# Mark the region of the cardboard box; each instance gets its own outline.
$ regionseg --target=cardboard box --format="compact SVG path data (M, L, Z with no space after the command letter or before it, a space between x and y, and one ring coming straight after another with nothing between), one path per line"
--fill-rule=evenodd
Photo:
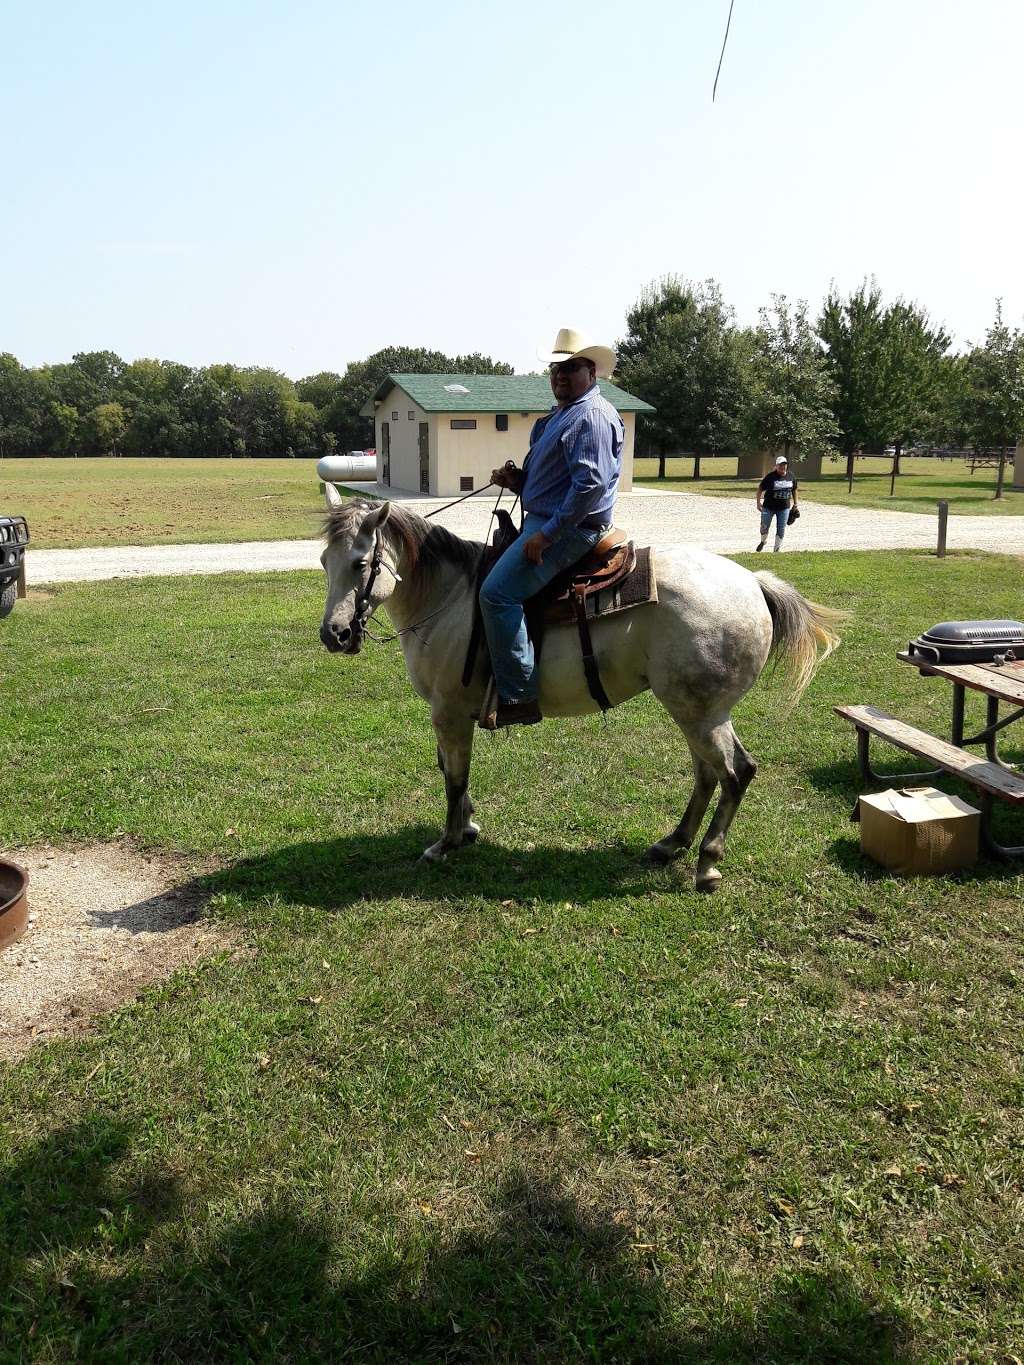
M981 813L960 799L929 787L895 789L860 797L852 818L861 825L861 852L898 874L939 874L971 866L977 860Z

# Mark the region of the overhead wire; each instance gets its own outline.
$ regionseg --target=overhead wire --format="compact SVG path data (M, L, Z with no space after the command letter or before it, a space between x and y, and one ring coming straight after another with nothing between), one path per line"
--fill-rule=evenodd
M734 0L730 0L726 26L724 36L713 87L712 101L714 102L717 90L717 86L727 43L733 10Z

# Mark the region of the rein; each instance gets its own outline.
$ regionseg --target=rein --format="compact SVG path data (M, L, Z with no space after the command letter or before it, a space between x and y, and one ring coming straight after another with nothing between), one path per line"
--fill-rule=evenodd
M398 582L403 581L400 575L383 560L380 530L375 530L374 547L369 576L356 601L353 622L360 638L365 637L379 644L391 643L407 633L415 633L417 629L442 613L447 607L447 603L411 625L400 629L389 635L383 636L374 635L368 628L369 621L374 620L374 610L370 604L370 595L377 577L382 567L388 570ZM491 513L485 537L485 547L505 489L492 481L481 488L470 492L426 514L424 521L493 487L499 487L498 495Z

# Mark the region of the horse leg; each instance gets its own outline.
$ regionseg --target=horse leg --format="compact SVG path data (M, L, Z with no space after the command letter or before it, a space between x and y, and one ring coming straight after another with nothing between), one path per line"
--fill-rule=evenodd
M694 788L682 819L673 831L647 849L647 856L650 861L659 864L666 864L690 848L697 833L718 780L714 768L700 757L691 746L691 754L694 770Z
M722 878L717 866L723 855L726 836L745 792L757 770L756 764L739 740L729 719L725 722L702 732L688 731L687 740L716 771L721 788L721 796L700 846L695 881L696 890L707 892L716 891Z
M441 839L424 850L421 860L429 862L442 862L449 852L477 838L480 827L471 819L474 807L469 795L468 786L474 727L472 719L464 715L437 714L431 718L438 741L437 748L438 766L444 777L447 802L447 815L445 829Z

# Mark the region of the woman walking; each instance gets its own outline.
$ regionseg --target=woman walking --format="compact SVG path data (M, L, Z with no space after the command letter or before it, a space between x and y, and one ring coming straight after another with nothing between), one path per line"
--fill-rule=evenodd
M790 475L788 460L783 454L776 458L774 471L766 475L759 483L757 494L757 506L761 515L760 526L760 540L755 548L758 553L764 549L772 520L777 524L773 551L780 552L786 527L794 511L793 521L799 514L797 507L797 481Z

